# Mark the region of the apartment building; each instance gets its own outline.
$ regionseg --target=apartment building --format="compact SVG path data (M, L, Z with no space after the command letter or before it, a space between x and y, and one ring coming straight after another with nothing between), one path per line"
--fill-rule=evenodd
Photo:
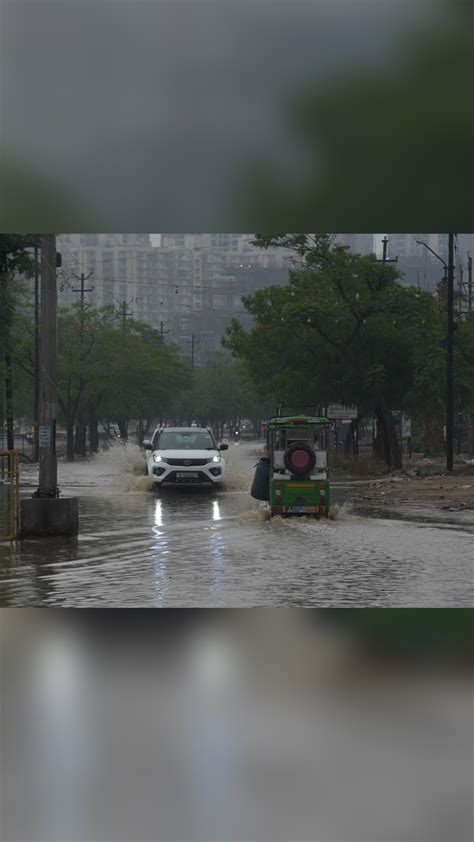
M346 245L353 251L360 254L367 254L375 252L375 235L363 233L361 234L355 234L351 233L349 234L337 234L335 237L335 243Z
M59 282L59 304L69 304L80 299L80 273L85 275L86 300L94 307L111 306L120 307L125 301L128 313L161 331L168 341L176 342L186 354L190 351L193 334L195 338L195 361L199 363L221 347L221 337L233 316L237 316L250 325L250 320L244 311L240 296L272 283L286 283L288 278L288 256L278 249L263 251L251 245L252 235L232 234L165 234L160 237L159 244L152 244L149 234L69 234L58 236L58 249L64 257Z
M58 248L63 254L63 265L60 277L59 304L69 304L79 299L80 277L82 272L87 279L85 286L90 290L86 294L86 300L94 307L111 306L120 307L125 300L128 309L137 318L156 326L167 316L168 306L167 288L162 284L157 272L156 252L152 247L149 234L69 234L58 236Z

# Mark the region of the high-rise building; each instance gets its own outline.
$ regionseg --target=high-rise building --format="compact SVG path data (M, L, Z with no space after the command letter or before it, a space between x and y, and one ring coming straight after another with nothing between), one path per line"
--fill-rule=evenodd
M375 252L375 235L366 233L360 234L354 234L337 234L335 237L335 243L346 245L353 251L360 254L369 254Z
M156 249L161 274L166 276L172 286L169 308L170 318L168 328L171 337L184 349L189 349L194 333L195 341L195 359L198 363L203 361L211 354L222 349L221 340L227 326L235 315L248 327L251 321L242 304L242 295L272 284L285 284L288 280L288 258L291 253L278 249L261 250L251 244L253 235L237 234L162 234L160 247Z
M201 361L214 351L222 349L221 339L227 325L235 315L249 325L250 321L243 308L241 296L273 283L286 283L288 279L288 252L278 249L261 250L251 244L252 235L232 234L164 234L152 243L148 234L69 234L58 236L58 249L63 255L63 267L61 271L59 304L68 304L79 300L80 275L90 276L84 286L94 289L86 294L86 300L94 307L111 306L120 307L124 301L134 317L163 332L168 341L174 341L186 352L195 334L195 361Z
M125 301L135 318L156 326L167 316L168 304L168 287L159 276L156 250L152 247L149 234L69 234L58 236L58 248L63 254L63 264L61 275L59 303L69 304L78 299L79 279L82 272L86 277L92 272L85 286L94 288L87 295L87 299L94 307L119 306Z

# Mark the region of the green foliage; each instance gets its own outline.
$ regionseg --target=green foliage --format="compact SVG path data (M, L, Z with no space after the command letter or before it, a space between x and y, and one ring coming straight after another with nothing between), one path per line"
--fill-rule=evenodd
M33 271L33 263L31 254L28 250L32 244L31 235L15 234L0 234L0 241L0 374L2 386L0 390L0 426L3 426L5 415L5 399L3 385L5 381L5 355L11 355L17 347L21 334L19 326L24 316L25 309L28 305L28 298L27 291L21 279L30 277Z
M124 330L120 318L112 308L92 309L75 305L60 312L58 328L59 341L58 398L64 419L72 423L81 413L86 421L91 413L95 418L116 422L125 432L130 419L153 419L166 412L178 391L188 385L189 377L187 366L180 358L176 350L162 341L159 332L140 322L129 319Z
M220 430L224 424L235 424L239 419L244 418L257 422L267 415L268 408L257 394L254 383L249 374L247 367L227 354L221 353L214 356L202 366L194 370L192 386L182 397L177 417L178 422L196 420L203 426L210 425Z
M243 362L259 393L271 403L317 403L339 402L358 405L362 415L382 417L392 410L407 409L424 429L427 439L434 441L442 432L445 404L446 316L442 299L413 287L401 287L394 266L378 262L374 255L356 255L343 246L331 247L330 239L319 235L278 235L257 235L256 241L263 247L278 245L298 250L301 265L292 269L288 287L271 286L243 299L244 305L254 319L254 326L247 332L235 318L230 324L223 342L236 358ZM455 341L456 401L466 410L473 405L474 377L474 319L473 315L459 324Z

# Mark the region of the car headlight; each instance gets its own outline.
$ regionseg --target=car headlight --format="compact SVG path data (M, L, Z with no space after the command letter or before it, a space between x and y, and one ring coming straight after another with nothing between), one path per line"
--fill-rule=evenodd
M214 462L220 462L221 458L220 456L214 456L212 460Z
M153 461L155 462L159 462L163 461L161 456L157 454L153 454Z

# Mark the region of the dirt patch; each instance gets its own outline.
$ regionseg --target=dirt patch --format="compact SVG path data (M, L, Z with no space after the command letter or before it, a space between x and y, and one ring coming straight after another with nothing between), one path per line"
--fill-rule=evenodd
M438 475L421 477L399 474L373 480L362 489L355 489L351 497L355 501L364 501L377 504L405 502L429 502L437 505L441 508L470 509L474 509L474 475L465 474L460 476Z

